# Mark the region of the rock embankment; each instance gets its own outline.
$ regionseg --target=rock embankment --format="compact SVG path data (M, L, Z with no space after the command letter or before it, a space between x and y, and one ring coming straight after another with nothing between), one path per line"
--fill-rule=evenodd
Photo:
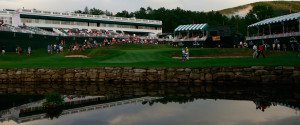
M300 67L286 66L267 67L263 66L253 66L249 67L209 67L187 68L173 68L151 67L147 67L143 68L139 67L104 67L82 68L30 68L0 69L0 83L30 82L129 82L160 82L173 83L177 82L184 83L204 83L215 82L219 83L226 82L241 82L264 83L272 82L273 83L300 83Z

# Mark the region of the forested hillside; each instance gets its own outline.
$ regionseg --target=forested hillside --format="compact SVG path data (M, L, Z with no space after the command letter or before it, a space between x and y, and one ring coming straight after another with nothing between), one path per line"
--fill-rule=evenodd
M300 1L269 1L265 2L259 2L243 5L236 7L220 10L219 12L225 15L230 15L235 13L248 7L248 6L252 6L263 5L271 6L272 7L274 11L274 15L277 16L287 14L291 12L300 12Z
M92 14L96 15L105 14L111 16L111 15L119 17L124 17L131 18L133 17L141 19L161 20L163 23L163 32L167 33L173 32L176 27L180 25L189 24L204 23L208 23L210 27L215 27L222 26L229 27L233 33L237 33L246 35L247 26L253 23L269 18L277 16L296 12L300 12L300 1L273 1L271 2L259 2L250 4L252 6L252 10L249 11L245 17L235 16L228 16L227 14L235 12L249 5L249 4L237 7L223 10L219 11L201 12L197 11L184 10L180 8L170 9L163 8L153 9L151 7L143 8L143 7L138 10L134 12L129 12L125 10L121 12L114 14L108 11L103 11L99 9L89 9L86 7L83 11L79 10L74 12L79 13Z

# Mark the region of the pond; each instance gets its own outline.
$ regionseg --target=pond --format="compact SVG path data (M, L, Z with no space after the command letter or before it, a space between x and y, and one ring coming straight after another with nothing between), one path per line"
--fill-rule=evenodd
M51 116L41 107L44 100L44 96L36 93L26 94L22 93L16 94L6 93L2 92L1 98L0 119L0 125L55 125L61 124L66 125L138 125L142 124L147 125L159 125L174 124L179 125L183 124L188 125L197 125L201 124L206 125L291 125L300 124L300 116L299 112L300 104L300 86L294 85L251 85L240 85L208 84L204 85L192 86L179 84L175 85L167 85L169 87L160 87L167 84L157 83L156 88L144 88L131 94L125 94L122 92L99 95L66 95L66 93L60 93L66 102L62 109L54 110L58 112L55 116ZM135 82L130 86L137 86ZM135 93L143 93L138 95Z

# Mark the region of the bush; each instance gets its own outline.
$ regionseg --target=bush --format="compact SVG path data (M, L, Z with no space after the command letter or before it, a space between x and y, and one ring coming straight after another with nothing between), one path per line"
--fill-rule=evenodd
M54 117L58 118L62 112L64 110L62 110L64 105L64 101L62 97L59 93L53 92L49 93L48 92L45 96L46 100L47 101L43 103L44 111L46 112L46 116L51 119L55 118Z

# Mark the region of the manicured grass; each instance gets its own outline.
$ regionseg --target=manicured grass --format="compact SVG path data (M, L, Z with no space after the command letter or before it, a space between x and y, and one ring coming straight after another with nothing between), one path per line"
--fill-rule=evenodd
M70 53L48 54L46 50L33 50L32 56L29 57L24 54L19 56L15 53L8 53L0 56L0 68L12 68L35 67L87 67L110 66L123 66L146 67L192 67L215 66L250 66L254 65L273 66L281 65L294 66L300 66L300 60L295 52L282 52L270 51L266 52L267 58L252 59L251 54L251 50L247 49L211 48L190 48L190 57L217 57L215 58L192 58L186 61L179 59L171 58L175 56L180 57L181 55L181 48L175 48L171 46L165 45L152 45L130 44L127 45L119 45L90 49L77 53L79 54L88 56L90 58L66 58L65 55L70 55ZM230 57L226 58L217 58L223 56L244 56L239 58Z

